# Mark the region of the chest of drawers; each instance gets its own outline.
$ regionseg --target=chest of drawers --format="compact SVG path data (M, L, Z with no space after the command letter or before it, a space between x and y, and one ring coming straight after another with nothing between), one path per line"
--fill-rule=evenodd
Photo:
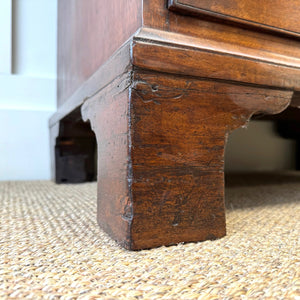
M296 0L289 1L251 0L208 1L204 0L144 0L76 1L66 0L59 2L58 23L58 111L50 120L53 150L56 144L56 170L64 161L67 175L72 173L72 166L80 164L82 173L88 173L91 168L91 162L86 166L88 152L77 145L90 137L90 133L86 134L80 119L89 120L96 137L98 157L98 221L101 227L124 247L135 250L185 242L220 238L225 235L224 186L224 149L228 132L246 124L254 113L272 114L281 112L289 105L299 106L300 78L300 2ZM73 160L60 160L67 138L73 138L73 143L68 144L80 150L73 152Z

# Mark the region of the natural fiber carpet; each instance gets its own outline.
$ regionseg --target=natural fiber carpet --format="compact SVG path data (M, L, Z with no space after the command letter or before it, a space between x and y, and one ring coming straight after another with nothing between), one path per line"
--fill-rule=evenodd
M220 240L166 247L138 252L130 252L120 248L97 227L96 220L96 184L56 185L51 182L0 182L0 203L1 207L0 224L0 298L33 299L224 299L300 299L300 259L299 255L300 215L300 174L295 172L274 175L268 174L239 176L229 179L226 194L228 236Z

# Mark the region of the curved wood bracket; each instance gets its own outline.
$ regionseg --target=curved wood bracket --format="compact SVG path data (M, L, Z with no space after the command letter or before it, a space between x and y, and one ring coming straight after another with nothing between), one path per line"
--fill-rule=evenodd
M225 235L224 186L223 172L224 162L224 150L227 133L236 128L245 125L253 113L278 113L288 106L293 92L248 86L238 85L188 77L136 70L130 75L131 81L128 81L128 75L84 103L82 112L85 119L90 119L98 141L98 222L110 235L126 248L135 250L185 242L219 238Z

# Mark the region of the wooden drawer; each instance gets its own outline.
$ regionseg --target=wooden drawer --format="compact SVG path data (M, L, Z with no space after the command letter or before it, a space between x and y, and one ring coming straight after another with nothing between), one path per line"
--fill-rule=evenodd
M299 23L300 11L300 0L291 0L287 1L277 0L208 0L169 0L169 9L187 14L192 14L205 15L219 19L233 22L237 24L250 26L262 29L266 29L291 35L300 37L300 27Z

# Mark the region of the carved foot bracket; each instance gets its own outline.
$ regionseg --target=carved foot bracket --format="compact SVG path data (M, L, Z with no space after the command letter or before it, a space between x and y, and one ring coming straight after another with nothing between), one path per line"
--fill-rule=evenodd
M260 87L233 84L210 80L203 80L192 77L179 76L136 70L127 73L85 102L82 108L83 117L90 120L97 139L98 149L98 222L118 243L127 248L135 250L186 242L220 238L225 235L224 184L223 172L224 164L224 149L228 132L246 124L253 113L278 113L288 105L292 96L292 92Z

